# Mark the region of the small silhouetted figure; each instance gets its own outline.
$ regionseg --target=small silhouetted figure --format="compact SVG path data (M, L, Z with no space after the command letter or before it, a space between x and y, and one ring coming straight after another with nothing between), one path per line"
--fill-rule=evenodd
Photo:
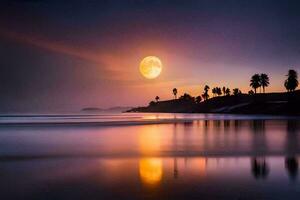
M298 172L298 160L294 157L287 157L285 160L285 166L289 175L289 176L291 180L295 180L297 178Z
M177 91L178 93L177 88L173 88L173 91L174 99L177 99Z
M299 83L298 82L298 76L296 71L291 69L292 70L289 70L287 75L286 76L288 77L285 81L284 85L288 92L292 92L293 91L297 88Z
M268 178L267 177L269 173L269 168L264 158L260 159L259 158L255 158L253 159L252 160L251 167L253 176L257 179L263 178L262 179Z

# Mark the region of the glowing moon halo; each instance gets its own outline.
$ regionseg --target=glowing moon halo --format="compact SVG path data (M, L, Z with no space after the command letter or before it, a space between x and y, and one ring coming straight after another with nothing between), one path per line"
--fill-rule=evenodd
M159 76L161 72L162 68L162 64L159 58L155 56L147 56L141 61L140 66L140 72L145 78L149 79L153 79Z

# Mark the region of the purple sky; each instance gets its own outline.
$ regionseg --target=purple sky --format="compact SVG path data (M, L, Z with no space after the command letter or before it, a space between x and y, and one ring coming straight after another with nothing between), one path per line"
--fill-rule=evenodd
M88 106L107 107L122 105L145 105L157 95L164 99L172 98L172 88L178 88L179 95L187 91L196 96L202 93L204 85L217 86L238 87L244 92L250 91L249 80L254 73L268 73L271 84L266 92L284 91L283 82L289 68L300 70L300 1L278 0L241 1L237 0L177 1L148 1L144 0L118 1L75 1L71 4L63 1L18 1L2 2L0 9L0 108L3 112L42 111L75 111ZM147 80L140 75L138 68L142 57L153 55L159 57L164 65L162 73L156 80Z

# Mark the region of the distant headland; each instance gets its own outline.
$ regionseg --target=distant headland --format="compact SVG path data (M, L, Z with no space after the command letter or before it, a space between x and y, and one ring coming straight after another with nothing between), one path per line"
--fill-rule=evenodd
M125 107L117 106L115 107L106 108L90 107L83 108L82 107L81 112L90 113L108 112L125 112L127 110L132 109L132 107Z
M234 88L232 93L229 88L223 87L216 87L212 88L211 92L213 96L211 99L209 95L210 87L205 85L203 93L201 96L194 97L186 93L185 93L177 99L177 87L172 90L174 97L172 100L160 101L159 95L155 97L155 101L151 101L148 106L142 107L136 107L126 111L129 112L153 112L176 113L221 113L244 114L260 114L283 115L300 115L300 90L295 90L298 86L298 78L296 70L289 70L284 83L287 92L273 93L265 93L265 89L270 85L268 74L254 74L250 80L250 85L253 89L248 92L248 94L243 94L238 88ZM256 91L260 89L260 94Z

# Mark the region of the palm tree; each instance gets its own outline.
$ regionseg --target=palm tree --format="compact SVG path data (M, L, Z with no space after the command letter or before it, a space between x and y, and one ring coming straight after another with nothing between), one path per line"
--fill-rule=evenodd
M200 103L202 100L201 96L197 96L196 99L196 103Z
M203 99L206 100L209 98L209 94L207 93L203 93L202 96Z
M299 83L298 82L298 76L296 71L294 70L289 70L287 76L288 77L285 81L284 85L288 92L292 92L293 91L297 88Z
M269 83L269 78L267 74L262 73L260 76L260 85L261 85L263 89L263 93L265 93L265 87L269 87L267 86L271 83Z
M231 91L230 90L229 88L226 88L225 92L226 96L230 96Z
M254 74L251 78L250 82L250 86L254 89L255 95L256 93L257 88L259 88L261 86L260 81L260 75L258 74Z
M216 93L218 96L222 95L222 89L219 87L216 88Z
M177 99L177 88L173 88L173 90L174 98Z
M157 96L155 98L156 102L158 102L160 98Z
M224 97L226 94L226 88L227 87L223 86L222 90Z
M186 101L190 101L195 97L193 97L189 94L187 93L183 93L185 94L181 96L178 98Z
M205 85L204 90L204 92L202 96L204 100L207 100L209 97L208 90L209 92L210 87L207 85Z
M206 93L209 91L210 87L207 85L205 85L204 90Z
M241 94L241 90L240 92L239 88L234 88L233 91L233 93L235 96Z
M253 95L255 93L253 92L255 91L252 90L248 91L249 96L250 95Z
M216 88L212 88L212 90L213 98L216 94Z

